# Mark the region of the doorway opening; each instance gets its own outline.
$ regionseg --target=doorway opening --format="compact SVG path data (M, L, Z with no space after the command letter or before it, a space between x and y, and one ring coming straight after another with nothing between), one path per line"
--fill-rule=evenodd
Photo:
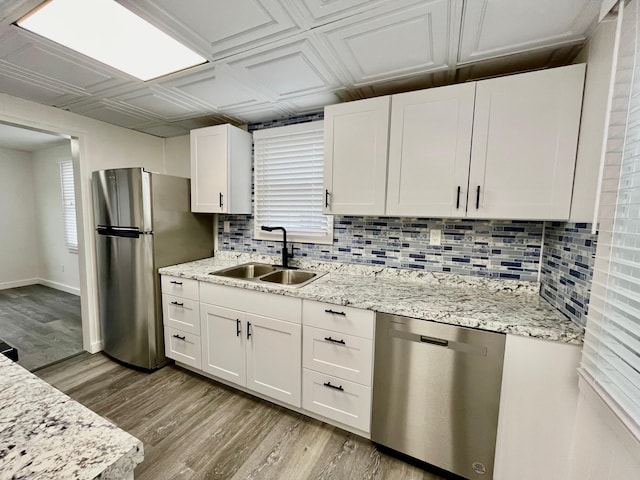
M32 371L82 352L83 346L80 287L74 182L73 177L73 139L67 136L34 130L20 126L0 123L0 229L3 233L3 248L0 254L0 340L18 350L18 363Z

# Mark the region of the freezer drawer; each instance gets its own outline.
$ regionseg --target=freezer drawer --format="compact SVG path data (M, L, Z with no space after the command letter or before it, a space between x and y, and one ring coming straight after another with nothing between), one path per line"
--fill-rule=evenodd
M378 313L376 324L376 332L372 426L371 437L373 441L469 479L492 479L504 353L505 335Z

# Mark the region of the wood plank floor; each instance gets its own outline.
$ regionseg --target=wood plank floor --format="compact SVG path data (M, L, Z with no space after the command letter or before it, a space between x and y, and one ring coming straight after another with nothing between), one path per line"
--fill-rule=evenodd
M135 471L136 480L192 479L203 480L251 479L256 480L351 480L373 479L443 480L438 476L378 451L368 440L264 401L255 398L172 365L150 374L123 367L102 354L85 353L36 372L38 376L138 438L144 443L145 460Z
M82 332L80 306L80 297L41 285L32 285L23 287L0 290L0 338L18 349L20 364L30 371L82 352Z

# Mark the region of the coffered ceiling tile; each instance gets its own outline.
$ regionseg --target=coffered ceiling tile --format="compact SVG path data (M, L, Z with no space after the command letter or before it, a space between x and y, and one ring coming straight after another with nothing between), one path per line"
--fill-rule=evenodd
M227 111L227 113L234 118L244 123L252 123L287 117L293 115L293 111L288 109L282 104L277 104L267 103L269 104L256 105L251 107Z
M121 3L158 26L164 26L164 30L176 33L178 37L188 39L201 48L206 47L210 60L215 60L294 33L300 30L287 11L281 0L204 0L192 0L179 2L174 0L126 0Z
M164 124L160 124L158 125L148 126L136 129L136 130L156 136L160 137L167 138L189 134L189 130L183 127Z
M459 63L470 62L573 41L583 41L595 24L599 11L599 3L592 0L539 0L526 2L507 0L475 0L465 2L460 42Z
M61 96L64 95L65 91L54 86L39 82L22 75L12 69L8 69L0 61L0 92L32 101L48 105L54 105Z
M333 50L352 78L352 83L357 86L373 82L447 68L450 31L450 2L446 0L439 0L419 4L409 8L382 14L376 14L367 18L353 17L318 29L318 37L325 40Z
M100 84L104 85L108 83L112 78L93 69L88 68L78 63L69 60L58 55L54 52L46 50L40 46L32 44L25 44L24 46L14 51L5 57L5 60L17 65L37 72L42 75L85 89L98 88Z
M375 8L380 6L389 5L388 0L344 0L338 1L316 0L284 0L289 3L291 9L296 9L302 14L305 26L315 27L321 25L366 11L370 11ZM420 0L394 0L393 5L394 8L400 8L412 3L416 3Z
M163 87L179 92L206 108L216 110L248 106L267 101L264 97L255 91L247 87L224 71L225 65L215 69L210 69L205 72L183 77L176 81L162 83Z
M193 118L172 123L172 125L190 130L205 127L217 125L227 123L231 123L235 125L242 124L237 119L233 119L225 116L213 115L200 116L202 117Z
M107 101L102 101L85 107L70 109L75 113L116 125L122 126L126 128L135 128L151 121L157 122L157 119L128 111L117 105L112 104Z
M192 115L196 109L193 105L188 104L181 99L171 95L170 91L163 90L158 87L152 87L139 90L116 97L111 97L110 100L116 102L134 109L138 109L145 113L160 117L166 121L173 121L186 118Z
M339 87L339 82L309 38L302 38L286 44L273 45L249 56L232 61L228 64L233 75L244 83L260 91L272 92L272 101L277 101L285 98L329 91Z
M290 98L286 102L286 104L291 105L296 112L303 113L314 111L322 111L324 106L339 103L345 100L335 92L329 92L325 93L321 93Z

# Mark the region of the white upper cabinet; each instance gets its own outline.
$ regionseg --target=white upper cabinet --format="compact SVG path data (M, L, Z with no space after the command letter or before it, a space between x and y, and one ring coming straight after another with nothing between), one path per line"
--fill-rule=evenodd
M194 130L190 131L191 169L191 212L210 213L251 214L251 157L252 135L231 125L226 124Z
M474 109L475 82L393 95L392 99L386 215L419 216L426 214L439 217L465 217L467 189Z
M585 70L582 64L486 80L477 83L467 214L470 218L560 220L569 218Z
M325 157L326 213L337 214L545 220L567 220L570 212L585 71L585 65L581 64L358 101L325 107ZM385 124L390 101L390 125Z
M324 214L342 214L381 215L385 214L385 201L387 158L389 131L389 115L390 97L387 96L329 106L325 107L324 128L325 155L324 181L326 194Z

